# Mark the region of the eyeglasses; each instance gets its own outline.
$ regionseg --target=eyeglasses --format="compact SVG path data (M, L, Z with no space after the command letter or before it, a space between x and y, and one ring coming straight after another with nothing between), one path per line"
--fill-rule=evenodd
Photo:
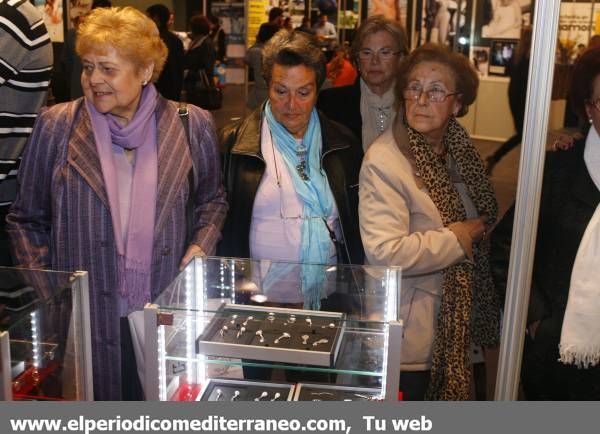
M445 101L447 97L460 94L460 92L450 92L450 93L443 89L437 88L432 88L426 90L419 86L412 87L412 86L404 89L402 93L404 100L409 100L418 101L420 98L422 93L425 93L426 97L429 102L440 103Z
M376 51L366 48L359 51L358 54L359 59L364 60L371 60L375 55L381 60L388 60L397 55L403 53L400 51L394 51L390 48L383 48Z
M586 100L586 103L592 106L598 110L600 111L600 98L598 98L594 100Z

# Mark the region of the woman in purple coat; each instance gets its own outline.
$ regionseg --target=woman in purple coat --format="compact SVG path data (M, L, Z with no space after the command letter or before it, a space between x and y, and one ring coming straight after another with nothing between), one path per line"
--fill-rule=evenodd
M152 82L159 76L167 55L167 50L153 21L135 9L128 7L95 9L79 28L76 48L84 66L81 78L84 97L72 102L55 106L41 112L24 153L19 179L20 191L7 219L16 264L24 267L71 271L84 270L89 272L91 324L95 398L102 400L139 399L141 395L132 384L139 385L126 317L131 312L142 308L173 280L180 266L197 254L213 254L227 209L219 170L220 166L212 118L208 113L194 106L189 107L189 130L187 134L178 113L178 105L159 96Z

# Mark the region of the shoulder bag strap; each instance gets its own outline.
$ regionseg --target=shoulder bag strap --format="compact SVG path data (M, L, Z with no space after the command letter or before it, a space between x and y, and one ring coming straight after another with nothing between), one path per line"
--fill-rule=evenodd
M186 206L186 229L187 237L186 239L188 244L192 241L194 225L193 223L194 219L194 174L193 157L192 159L192 168L188 174L188 198ZM187 140L188 146L190 150L190 157L191 155L191 145L189 125L189 111L186 102L180 102L177 110L183 126Z

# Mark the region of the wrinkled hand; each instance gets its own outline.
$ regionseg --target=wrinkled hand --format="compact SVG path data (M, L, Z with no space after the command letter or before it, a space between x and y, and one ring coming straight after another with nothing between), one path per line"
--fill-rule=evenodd
M206 254L202 249L202 248L195 244L191 244L188 248L180 263L179 267L179 271L182 271L189 262L196 256L206 256Z
M467 230L473 242L473 243L477 243L486 238L487 234L488 227L486 223L487 219L481 217L473 219L467 219L461 222Z
M573 147L575 141L583 138L583 135L578 130L570 129L563 129L559 130L548 132L548 139L546 145L546 149L549 151L567 150Z

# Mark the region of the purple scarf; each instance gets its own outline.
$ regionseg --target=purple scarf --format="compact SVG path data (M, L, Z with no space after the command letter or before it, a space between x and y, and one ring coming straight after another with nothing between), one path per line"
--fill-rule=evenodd
M140 308L150 300L150 284L158 174L156 135L156 119L154 115L158 93L151 83L143 89L139 106L132 120L125 126L120 125L113 115L98 112L92 103L86 99L85 105L89 114L101 165L109 202L118 256L117 266L119 293L127 302L127 312ZM137 149L132 183L131 202L126 240L122 237L117 178L112 147L113 144L128 150Z

